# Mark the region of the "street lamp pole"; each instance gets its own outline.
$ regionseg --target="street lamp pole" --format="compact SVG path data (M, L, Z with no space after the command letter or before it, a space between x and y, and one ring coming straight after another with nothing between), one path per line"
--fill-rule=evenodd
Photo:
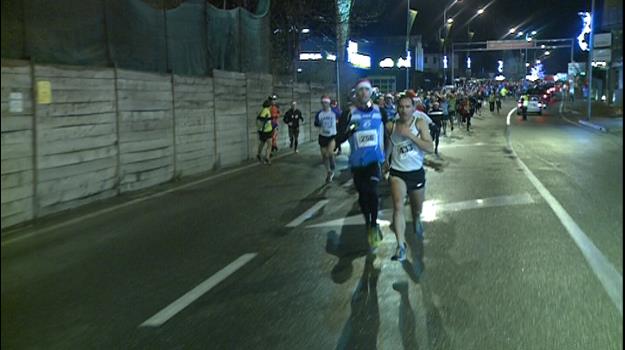
M409 55L409 45L410 25L410 0L406 0L407 6L407 27L406 38L405 47L406 59L408 59ZM409 89L409 67L406 67L406 90Z
M592 62L593 44L594 22L595 14L594 10L595 6L595 0L591 0L590 17L590 27L589 40L588 63L588 90L587 113L587 118L590 122L592 111Z

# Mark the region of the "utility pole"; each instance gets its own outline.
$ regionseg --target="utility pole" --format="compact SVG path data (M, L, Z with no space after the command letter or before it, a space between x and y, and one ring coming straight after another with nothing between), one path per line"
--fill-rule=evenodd
M594 10L595 6L595 0L591 0L590 17L590 27L589 40L588 63L588 90L587 113L587 118L590 122L592 111L592 63L593 47L594 43L593 37L595 21L594 22L595 14Z
M406 11L407 17L407 28L406 35L405 48L406 58L408 58L409 52L409 45L410 25L410 0L406 0L407 6L407 13ZM409 87L409 69L410 68L406 67L406 91Z

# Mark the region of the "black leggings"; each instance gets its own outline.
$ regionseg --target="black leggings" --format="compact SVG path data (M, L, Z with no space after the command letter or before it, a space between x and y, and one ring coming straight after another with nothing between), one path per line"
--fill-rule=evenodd
M377 218L379 206L378 184L381 178L380 164L376 163L373 163L366 166L352 168L352 171L354 183L359 195L358 199L360 207L365 219L366 226L371 227L377 225Z

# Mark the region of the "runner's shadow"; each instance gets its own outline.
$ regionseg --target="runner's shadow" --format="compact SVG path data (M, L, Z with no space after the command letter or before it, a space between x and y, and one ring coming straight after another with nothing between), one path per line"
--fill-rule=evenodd
M408 283L404 281L405 282L397 282L393 284L393 289L399 292L401 296L399 307L399 327L402 338L402 344L404 349L409 349L414 350L418 349L418 343L415 330L416 330L416 321L410 303L408 291Z
M357 287L353 294L351 302L351 314L344 326L336 348L337 350L366 349L376 349L379 326L380 325L377 289L377 283L380 271L374 267L375 254L367 254L362 276Z

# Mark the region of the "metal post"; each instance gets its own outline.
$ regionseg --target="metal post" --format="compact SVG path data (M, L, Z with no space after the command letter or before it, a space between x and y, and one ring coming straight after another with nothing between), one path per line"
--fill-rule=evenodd
M447 6L444 7L443 22L443 57L441 57L441 62L442 62L446 54L446 47L447 27L446 28L447 15L446 17ZM445 68L443 64L444 77L444 81L443 85L447 85L447 74Z
M595 16L594 15L595 0L592 0L591 3L590 16L591 14L591 26L590 24L591 29L589 35L589 41L588 64L588 91L587 112L587 118L590 122L592 111L592 60L593 46L594 20Z
M454 75L455 71L454 66L454 45L452 42L451 47L451 84L452 86L454 83Z
M410 0L407 0L407 24L406 41L405 46L406 58L408 58L409 46L410 25ZM409 89L409 67L406 67L406 90Z

